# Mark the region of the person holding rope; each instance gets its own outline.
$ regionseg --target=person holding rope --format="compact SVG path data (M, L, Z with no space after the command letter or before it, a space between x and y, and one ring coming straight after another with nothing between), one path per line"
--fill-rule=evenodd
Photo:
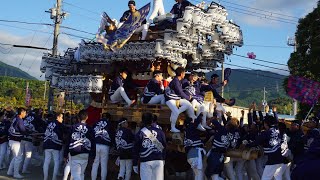
M118 130L115 137L116 147L119 152L120 166L118 177L119 180L130 180L132 170L132 166L133 160L132 155L133 149L134 135L131 130L128 126L128 122L127 118L121 118L118 122Z
M54 162L54 166L53 175L52 179L55 180L57 179L59 169L60 161L59 155L62 148L63 142L64 125L62 124L63 120L63 114L61 113L57 113L56 116L56 120L49 122L45 132L45 134L43 146L45 158L43 166L44 180L48 180L49 166L52 158Z
M141 180L164 180L164 169L166 149L166 140L164 132L160 129L152 126L153 118L154 117L152 113L142 113L142 122L145 126L135 135L134 151L133 156L134 154L133 168L135 173L139 174L138 166L138 162L140 162L140 176Z

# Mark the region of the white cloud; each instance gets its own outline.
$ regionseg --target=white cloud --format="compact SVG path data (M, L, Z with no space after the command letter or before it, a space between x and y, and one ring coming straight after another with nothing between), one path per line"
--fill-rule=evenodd
M0 56L1 61L13 66L18 67L22 70L39 79L44 79L39 77L43 74L39 71L42 55L47 51L31 49L17 48L12 48L10 51L1 49ZM43 47L46 42L48 43L44 46L47 48L52 48L52 35L48 34L46 35L40 34L36 34L32 42L31 41L33 33L27 36L20 36L4 31L0 31L0 41L1 43L21 45L29 45L34 46ZM65 35L59 35L59 52L63 55L63 51L70 47L73 48L77 46L79 41L72 39ZM1 45L1 47L6 48L10 48L10 46L5 46ZM21 66L19 65L22 60Z

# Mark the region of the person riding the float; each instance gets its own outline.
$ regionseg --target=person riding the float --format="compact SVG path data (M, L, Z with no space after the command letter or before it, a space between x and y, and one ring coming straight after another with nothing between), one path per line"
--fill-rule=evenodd
M168 88L166 88L165 93L165 97L167 106L170 108L171 112L170 120L171 124L171 130L169 131L176 133L180 132L180 130L176 129L175 125L178 118L179 114L185 111L187 112L188 117L189 117L194 120L196 117L194 113L194 110L191 103L192 99L192 95L188 95L183 92L182 85L181 81L184 79L185 75L185 69L179 66L176 70L176 76L169 84Z
M163 15L165 15L165 11L163 3L163 0L153 0L153 10L150 15L148 19L148 23L151 23L155 17Z
M162 80L163 80L162 72L157 70L153 72L153 77L148 83L144 90L142 102L145 104L165 104L165 98L163 92L164 94L164 88Z
M206 92L211 91L213 95L213 96L216 100L216 109L218 116L218 117L221 121L223 115L226 111L224 107L223 108L222 103L224 103L230 106L234 105L235 101L234 99L225 99L222 97L220 95L217 91L217 88L219 88L226 85L227 84L227 80L224 80L223 83L219 83L219 75L215 74L214 73L211 77L211 83L210 81L209 85L205 85L201 86L201 92Z
M193 123L191 118L187 118L186 122L187 126L185 133L185 137L184 142L185 150L187 154L187 160L193 170L194 174L195 180L203 180L204 178L203 165L202 161L203 157L206 153L207 152L203 149L204 147L203 141L200 138L200 130L197 129L198 125L201 123L203 114L201 113Z
M211 91L212 91L213 95L217 102L221 103L225 103L228 104L232 103L232 101L227 99L225 99L219 95L218 91L217 93L217 88L219 88L226 85L227 84L227 80L223 81L223 83L219 83L219 75L215 74L214 73L211 77L211 82L206 86L202 86L201 91L206 91L204 92Z
M184 90L184 91L187 95L191 95L193 99L191 103L194 109L197 109L197 113L196 116L197 116L201 113L203 113L203 118L201 123L198 128L201 130L210 129L212 129L206 124L206 120L208 116L209 110L209 106L207 106L204 102L204 92L202 92L200 91L201 87L201 83L198 80L198 73L194 72L191 72L188 79L189 80L185 79L182 82L182 86Z
M175 17L176 19L181 18L182 18L186 7L189 6L195 6L187 0L174 0L178 3L174 4L174 5L171 10L170 13L172 13Z
M133 157L134 155L133 168L135 173L138 174L138 162L140 162L140 176L141 180L164 180L164 167L166 152L166 140L164 132L160 129L152 126L153 114L149 113L142 113L142 120L144 127L137 133L135 137L134 150Z
M128 72L126 69L123 69L119 71L119 76L116 77L112 83L108 93L111 101L114 103L116 103L120 102L124 100L127 104L129 106L135 103L135 100L130 100L126 93L126 92L123 86L124 85L123 81L127 78Z
M124 22L128 20L130 17L131 16L139 10L136 9L136 5L135 1L131 0L128 2L128 6L129 10L125 11L120 19L120 22L118 26L116 27L120 28ZM137 31L134 32L142 32L142 35L141 40L145 40L147 35L148 29L148 24L147 26L146 21L145 19L142 23L141 27L135 30Z

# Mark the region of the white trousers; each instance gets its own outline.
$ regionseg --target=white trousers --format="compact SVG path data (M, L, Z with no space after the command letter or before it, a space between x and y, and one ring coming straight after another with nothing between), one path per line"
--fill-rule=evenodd
M71 166L70 168L71 162L70 161L71 157L69 153L68 156L68 160L66 166L65 165L64 171L63 180L68 180L68 177L71 170ZM73 180L73 178L71 174L70 180Z
M158 95L154 96L153 96L147 104L165 104L165 98L163 94Z
M20 148L21 143L19 141L9 140L9 143L10 149L12 152L13 159L11 160L7 173L9 175L19 176L20 175L19 172L20 165L22 161L23 157L22 158L23 154Z
M214 108L214 104L210 102L205 101L204 104L205 108L205 112L207 112L207 117L209 118L213 117Z
M223 178L222 178L217 174L215 174L211 176L211 180L223 180Z
M193 109L196 109L197 110L196 113L197 111L196 116L197 116L201 113L203 113L204 115L205 110L205 106L197 101L198 100L193 99L193 101L191 102Z
M41 164L40 165L42 164L44 160L42 156L40 154L42 147L43 146L34 146L33 144L32 150L33 148L32 153L32 158L30 158L36 160L37 164L36 162L37 165Z
M194 180L204 180L204 173L202 169L197 169L193 168L193 170L195 178Z
M283 164L283 172L284 170L283 176L283 180L291 180L290 173L291 164L293 163L289 162L291 163Z
M33 147L33 146L32 142L27 141L23 140L21 142L21 151L23 152L24 156L24 160L23 165L22 172L26 172L30 163L32 155Z
M5 163L5 157L7 157L7 150L8 142L3 142L5 143L0 144L0 169L5 168L6 164Z
M207 114L209 114L209 104L201 103L200 103L196 100L194 99L191 103L194 109L196 108L197 110L196 116L199 116L200 113L204 114L203 115L202 120L201 122L202 126L206 127L207 125L206 126L206 121L207 117L209 117L211 116Z
M153 10L149 18L149 22L151 22L156 16L160 15L164 15L165 13L163 2L163 0L153 0Z
M136 29L135 33L140 33L141 31L142 35L141 40L145 40L148 32L149 26L149 24L143 24L138 28Z
M156 160L152 161L142 162L140 165L140 176L141 180L164 180L164 161L162 160Z
M88 154L78 154L80 155L71 156L71 174L74 180L84 180L84 174L88 161Z
M122 102L124 100L129 106L131 103L131 101L127 95L123 87L119 87L114 93L114 94L110 96L111 101L113 101L115 103Z
M44 180L47 180L48 178L48 173L51 160L52 158L54 161L54 167L52 180L56 180L57 178L59 167L60 162L59 157L59 150L49 149L45 149L44 154L45 152L45 157L43 166Z
M277 164L273 165L267 165L265 166L261 180L272 180L274 178L276 180L282 180L282 176L284 171L283 172L284 167L283 169L283 164Z
M204 180L204 173L202 168L200 169L197 168L199 159L197 158L191 158L187 159L187 160L191 167L193 171L194 175L194 180ZM202 162L202 159L201 160Z
M179 109L176 105L176 101L178 100L172 100L166 101L166 105L170 108L171 111L170 122L175 124L178 118L179 114L185 111L186 111L188 116L193 119L196 119L196 117L194 113L194 110L191 103L187 100L185 99L181 99L177 101L180 101L180 107Z
M130 180L132 169L133 164L133 160L132 159L129 159L125 160L120 160L120 168L118 176L118 178L122 177L125 180Z
M243 173L243 171L245 160L244 160L240 158L234 158L230 157L230 161L228 163L224 164L224 167L228 177L231 180L236 180L236 176L237 178L237 180L243 180L244 171ZM235 164L235 170L234 167L234 162Z
M96 144L96 154L93 165L92 166L91 176L92 180L96 180L97 176L97 175L99 164L101 164L101 180L106 180L107 176L107 169L109 154L109 146L100 144Z
M264 171L264 167L266 163L268 158L267 155L263 155L265 156L262 156L257 159L256 158L256 163L257 171L260 177L262 177L263 171Z
M256 162L256 160L250 160L246 161L246 163L247 171L249 179L256 180L260 180L260 177L258 173Z

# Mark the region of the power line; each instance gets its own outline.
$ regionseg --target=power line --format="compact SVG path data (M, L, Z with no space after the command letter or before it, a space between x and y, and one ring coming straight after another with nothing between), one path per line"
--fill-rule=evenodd
M260 59L254 58L256 59L252 59L248 57L242 55L236 54L231 54L233 55L244 58L248 59L253 60L264 62L274 64L280 65L287 66L286 64L278 63L270 61Z
M238 69L233 69L233 70L248 74L250 74L259 76L275 79L282 80L284 80L278 77L275 77L266 75L253 73L251 72L245 71ZM259 69L254 69L247 67L236 65L227 63L223 63L230 66L238 67L243 68L244 68L248 70L256 70L263 71Z
M232 9L229 8L228 10L238 13L243 14L249 15L257 18L266 19L280 22L290 24L296 25L297 23L298 22L294 22L282 20L278 19L265 16L259 16L255 14L246 12L244 12Z
M287 70L286 70L278 68L273 67L260 64L254 63L253 64L260 66L266 67L279 70L289 72L291 71Z
M292 16L285 14L274 12L261 9L256 8L243 5L235 3L234 3L227 1L223 0L219 0L219 1L229 4L237 5L238 6L245 7L251 9L258 10L263 12L270 13L272 16L273 14L277 15L289 17L297 19L301 19L298 17Z
M277 17L270 15L272 16L259 12L250 10L241 8L228 5L227 6L226 5L227 9L231 8L241 11L255 14L260 15L271 18L271 17L274 18L281 20L292 22L297 22L297 21L290 19L281 17Z
M20 63L19 64L18 68L20 68L21 65L24 59L27 52L27 49L25 49L25 51ZM36 34L36 33L35 31L29 44L30 45L31 44Z
M12 46L14 44L1 43L0 41L0 45L8 46Z
M52 33L48 38L43 46L44 48L46 46L50 39L52 35ZM27 74L33 65L36 59L34 59L29 68L27 71ZM41 54L42 54L42 53L41 52Z
M82 10L95 14L100 16L101 14L91 10L83 8L78 6L64 1L64 4L74 7L75 7Z
M70 36L82 39L92 40L94 38L89 39L91 38L81 37L83 36L74 35L69 33L63 32L59 33L62 34L64 34Z
M258 88L256 89L251 89L237 90L228 90L225 92L248 92L259 91L263 91L263 88ZM267 91L277 91L276 86L272 86L274 87L267 87L265 88L269 90ZM285 89L281 87L279 88L278 86L279 91L280 89L283 90Z
M35 31L41 33L47 34L51 34L51 35L54 33L43 31L32 29L19 27L17 26L13 26L4 24L0 24L0 25L14 28L27 30L30 31ZM92 38L89 38L85 37L72 34L71 33L61 32L61 34L65 34L71 36L84 39L92 40ZM0 43L0 45L10 46L14 46L14 44L2 43Z
M258 18L262 18L271 20L280 22L289 24L293 24L295 25L298 23L294 21L289 19L282 20L280 20L285 18L280 17L272 16L272 13L271 15L267 14L259 13L251 11L248 12L248 10L241 9L241 10L242 11L236 10L240 8L232 9L228 8L227 10L233 11L234 12L248 15L253 16ZM197 0L191 0L198 3L201 3L201 1ZM259 16L257 16L257 14L262 14ZM210 3L209 1L205 1L205 2Z
M243 46L255 47L268 48L286 48L286 49L290 48L290 49L292 48L287 46L283 46L269 45L256 45L244 44Z
M0 22L16 23L21 24L36 25L54 26L54 24L43 23L33 22L18 21L14 20L6 20L0 19ZM70 27L66 26L61 26L61 28L63 28L75 31L89 34L94 35L96 34L94 33L92 33L85 31Z
M32 29L26 28L15 26L3 24L0 24L0 25L14 28L27 30L31 31L35 31L40 33L51 34L53 33L49 32L43 31Z
M3 54L9 54L11 51L13 47L5 48L4 47L0 46L1 49L3 49L3 50L0 50L1 53L3 53ZM4 51L3 50L4 50Z
M94 18L87 16L83 15L83 14L71 12L72 14L84 17L93 21L100 22L100 21Z
M0 22L16 23L22 24L35 25L43 25L52 26L53 24L44 23L32 22L21 21L13 20L8 20L0 19Z
M65 26L61 26L59 27L63 28L75 31L84 33L92 35L97 35L95 33L91 33L86 31L80 30L73 28Z

